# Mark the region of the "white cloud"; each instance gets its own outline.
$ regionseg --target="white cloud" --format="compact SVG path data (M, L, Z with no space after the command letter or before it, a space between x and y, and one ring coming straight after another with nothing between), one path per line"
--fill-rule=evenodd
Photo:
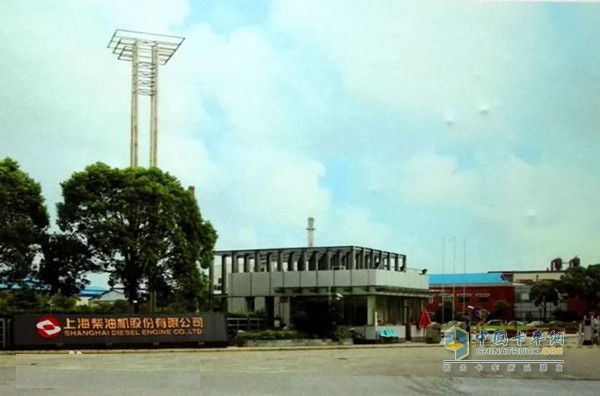
M563 164L547 162L537 166L533 166L513 156L506 156L503 161L488 164L481 173L481 181L478 204L470 207L473 214L502 227L522 253L515 261L521 265L532 263L545 266L547 259L557 255L567 256L576 254L594 260L600 259L594 242L597 238L597 226L600 222L600 203L596 198L599 192L600 179L596 176L584 173L576 169L570 169Z
M386 224L378 221L373 218L369 211L361 207L353 205L345 205L334 209L326 214L325 218L316 217L316 240L318 245L331 245L335 246L346 245L351 245L364 246L395 251L401 251L401 242L394 238L393 230Z
M393 2L353 1L351 5L334 1L307 1L299 2L283 0L275 2L275 20L282 29L321 47L324 54L332 59L337 66L349 93L369 103L383 105L395 111L408 112L439 120L440 126L450 121L454 128L447 131L455 137L464 137L483 134L489 137L502 126L502 114L512 93L526 83L530 65L528 55L545 25L539 12L531 12L530 8L491 4L468 4L453 2L431 2L411 1ZM510 39L514 28L527 25L527 33L515 40Z
M194 3L187 1L110 1L98 2L1 1L1 31L0 84L0 138L0 156L14 156L33 177L41 181L51 207L59 198L59 182L98 159L115 166L128 166L130 63L118 62L106 46L115 27L186 36L186 41L172 60L160 70L159 164L187 184L195 184L203 212L219 229L221 248L304 244L306 216L317 218L317 241L334 244L358 244L400 251L425 267L439 256L438 235L462 222L467 231L479 225L496 233L485 242L497 251L473 248L482 263L488 256L515 257L515 262L539 266L546 254L576 254L594 261L599 219L597 160L586 154L574 159L553 157L553 152L563 152L561 138L546 138L542 117L561 121L560 128L573 127L572 117L593 112L574 100L571 112L562 113L559 87L550 96L539 86L535 96L527 96L540 65L559 59L560 71L568 69L571 59L543 41L553 38L540 7L498 4L473 4L372 1L275 1L270 26L228 27L228 34L218 34L208 25L190 25ZM580 122L588 132L584 139L576 135L565 144L575 158L582 140L590 154L595 146L593 116ZM515 141L543 152L535 161L526 162L511 154ZM142 101L140 163L147 164L147 103ZM414 209L413 224L403 221ZM465 219L442 217L459 212ZM338 167L329 174L331 162Z
M258 221L274 225L291 225L302 226L308 216L318 216L323 214L330 204L329 192L321 185L321 179L324 175L324 167L318 162L305 157L286 148L263 141L259 142L239 141L236 147L232 146L223 165L228 166L223 194L229 194L233 203L249 222Z
M240 28L227 37L219 36L206 27L197 27L191 31L190 43L197 48L197 73L199 80L198 90L202 95L213 96L221 105L236 133L256 137L271 137L288 132L282 98L280 96L280 86L283 76L283 66L276 52L257 28Z
M445 156L430 152L426 152L417 154L406 161L399 176L399 194L414 203L443 206L448 205L466 205L474 192L474 185L475 181L472 172L464 171L459 171L456 159L450 156Z
M556 105L565 101L549 80L546 87L539 79L540 72L568 79L568 59L557 39L557 25L540 7L521 4L483 4L451 2L411 2L355 1L349 4L332 1L281 1L275 2L274 20L278 27L295 38L316 46L332 61L339 72L347 94L367 105L388 108L398 119L397 135L386 133L383 148L399 147L403 135L411 136L411 145L416 134L425 133L419 143L395 157L378 158L371 154L359 159L364 173L363 198L372 193L396 198L395 210L399 213L406 211L406 204L428 204L425 215L435 216L448 207L465 216L463 228L469 229L479 224L493 231L498 243L484 242L498 251L478 253L481 261L503 262L488 256L511 257L513 265L538 266L556 253L584 255L593 261L600 259L594 247L598 234L598 176L590 172L589 164L598 162L585 156L591 143L589 135L574 133L588 124L581 117L588 107ZM516 144L544 152L535 162L528 163L511 154ZM546 120L563 120L560 125L569 143L543 134L556 129ZM426 121L427 126L417 131L411 125L405 126L406 114ZM457 227L456 219L452 218L438 228ZM565 145L574 158L560 158ZM469 162L466 170L459 166L459 158ZM573 149L585 142L585 151ZM416 249L432 249L423 244ZM577 72L591 74L584 68ZM587 165L577 168L576 163Z

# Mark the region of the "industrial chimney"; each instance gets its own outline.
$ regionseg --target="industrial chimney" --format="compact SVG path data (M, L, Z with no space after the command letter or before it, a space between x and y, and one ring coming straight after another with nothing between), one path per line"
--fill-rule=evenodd
M306 229L307 230L308 240L308 247L313 247L314 245L314 230L315 232L314 223L314 218L309 216L308 221L308 225Z

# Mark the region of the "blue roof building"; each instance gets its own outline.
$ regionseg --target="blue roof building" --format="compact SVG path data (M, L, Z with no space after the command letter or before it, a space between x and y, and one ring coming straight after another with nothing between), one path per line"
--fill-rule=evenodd
M468 285L466 286L485 285L502 285L507 286L512 284L500 273L457 273L455 274L433 274L429 275L429 283L430 287L441 286L453 286L451 285L459 286Z

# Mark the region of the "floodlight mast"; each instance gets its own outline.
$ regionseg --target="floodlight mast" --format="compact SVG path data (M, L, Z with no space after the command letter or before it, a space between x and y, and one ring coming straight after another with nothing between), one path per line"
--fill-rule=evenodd
M132 65L130 153L130 167L138 167L138 138L139 134L138 123L138 95L150 96L150 167L157 167L158 137L158 71L160 65L165 65L171 58L186 38L126 30L116 29L108 45L112 49L118 60L130 61Z

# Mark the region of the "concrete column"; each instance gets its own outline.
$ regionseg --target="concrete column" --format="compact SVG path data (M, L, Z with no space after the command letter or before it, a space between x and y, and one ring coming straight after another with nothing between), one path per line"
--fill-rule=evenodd
M249 256L248 254L244 254L243 259L243 268L245 273L250 272L250 267Z
M260 264L260 252L261 251L257 250L254 255L254 272L259 272L261 271Z
M283 271L283 252L282 250L278 250L277 255L277 271Z
M272 253L266 253L266 271L268 272L272 272L272 266L271 259Z
M308 255L308 270L311 271L316 271L317 269L317 252L315 251Z
M362 255L362 269L368 269L368 254L365 248L363 248Z
M221 256L221 267L222 287L222 295L225 295L229 293L227 282L227 272L226 259L226 255L222 255L224 256Z
M377 323L378 318L377 317L376 296L374 295L370 295L368 296L367 297L367 325L375 326Z
M331 262L331 251L328 249L327 248L325 255L325 262L326 270L330 270L332 269Z
M132 81L131 104L131 117L130 156L130 165L133 169L138 166L138 83L139 66L138 47L137 40L132 47Z
M399 271L400 270L399 261L399 256L398 254L394 254L394 269L395 271Z
M358 269L364 269L364 248L360 248L358 253L357 268Z
M233 252L231 257L232 265L232 273L238 273L239 271L239 267L238 258L235 252Z
M294 250L290 251L288 258L288 271L294 271Z
M356 251L354 247L352 247L349 253L350 255L348 262L349 264L349 268L347 269L353 270L355 269L356 263L356 259L355 254L356 256Z
M159 67L158 52L159 51L158 44L155 44L152 48L152 62L151 73L153 73L153 79L154 87L150 90L152 91L151 100L150 138L150 167L157 167L157 161L158 131L157 133L158 125L158 71Z
M332 269L337 268L339 268L340 264L340 262L339 255L340 257L339 250L333 253L331 261Z
M300 254L300 258L298 262L298 271L306 271L306 251L303 249L302 249Z
M214 307L213 308L214 294L214 269L215 263L214 256L210 263L209 270L209 276L208 274L209 280L209 307L210 311L213 311Z
M290 312L291 298L292 297L280 297L279 300L279 314L282 320L285 324L289 326L291 322L290 318L291 318ZM282 299L286 300L286 302L281 302Z

